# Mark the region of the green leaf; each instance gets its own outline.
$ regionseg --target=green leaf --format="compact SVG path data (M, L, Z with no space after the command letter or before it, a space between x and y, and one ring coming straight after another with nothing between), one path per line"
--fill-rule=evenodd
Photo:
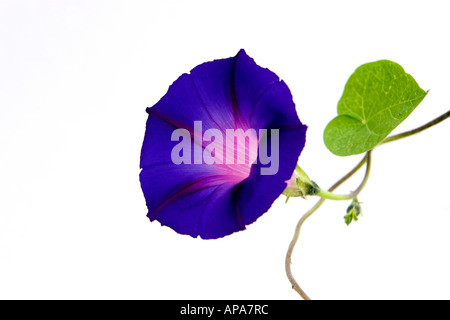
M386 60L361 65L350 77L345 87L344 92L338 104L338 115L327 126L324 133L324 142L328 149L333 153L340 156L346 156L359 154L369 151L387 137L391 131L410 115L428 93L419 87L417 83L411 75L407 74L401 66L394 62Z

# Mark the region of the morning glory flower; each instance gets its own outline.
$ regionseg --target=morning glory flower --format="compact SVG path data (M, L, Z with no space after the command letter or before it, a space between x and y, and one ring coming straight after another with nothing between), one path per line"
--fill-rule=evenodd
M141 155L141 165L140 181L148 209L148 218L152 221L156 220L179 233L206 239L216 239L244 229L266 212L287 187L287 182L292 176L305 142L306 127L299 120L289 88L275 73L259 66L242 49L235 57L207 62L196 67L188 74L181 75L170 87L166 95L152 107L147 109L148 117Z

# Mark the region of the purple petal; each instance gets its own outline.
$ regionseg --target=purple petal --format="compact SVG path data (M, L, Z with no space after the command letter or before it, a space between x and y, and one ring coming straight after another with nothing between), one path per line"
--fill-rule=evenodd
M306 125L298 129L288 130L280 130L280 159L279 170L277 174L273 175L260 175L260 169L262 165L258 164L253 165L249 178L241 183L239 195L238 206L241 212L243 223L247 225L252 223L271 207L272 203L277 199L287 186L287 183L295 169L299 154L304 147L305 139Z
M291 176L305 142L306 126L302 125L296 113L291 94L287 86L270 70L259 67L242 49L236 57L208 62L194 68L189 75L184 73L169 89L168 93L152 108L147 109L149 116L141 156L141 169L140 180L149 211L148 216L151 221L156 220L180 233L207 239L219 238L243 229L269 209L273 202L286 189L286 182ZM175 165L171 159L171 151L178 142L171 141L172 132L178 128L186 129L194 138L194 121L202 121L203 126L202 131L209 129L218 129L224 133L226 129L275 129L279 130L279 169L274 175L261 175L262 166L260 159L254 164L187 164ZM200 143L193 138L190 142L192 147ZM205 148L205 142L200 141L201 147ZM257 155L258 149L249 152ZM245 154L237 154L242 158ZM255 148L259 147L256 141Z
M198 222L206 203L205 199L208 199L217 188L230 183L224 180L210 172L203 170L198 170L199 167L194 165L185 165L184 170L178 170L175 175L166 173L173 173L173 169L168 165L164 164L158 166L150 167L143 170L140 177L143 191L146 198L149 211L148 216L151 221L156 220L160 221L162 225L167 225L182 234L188 234L194 237L198 236Z

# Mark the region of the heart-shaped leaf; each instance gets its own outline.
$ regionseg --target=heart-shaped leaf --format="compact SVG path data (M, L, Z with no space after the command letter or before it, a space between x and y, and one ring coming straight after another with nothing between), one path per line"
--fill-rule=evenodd
M340 156L346 156L358 154L369 151L387 137L389 133L408 117L428 93L420 88L412 76L406 73L402 67L396 63L386 60L361 65L350 77L345 87L343 95L338 104L338 115L327 126L324 133L324 142L328 149L333 153Z

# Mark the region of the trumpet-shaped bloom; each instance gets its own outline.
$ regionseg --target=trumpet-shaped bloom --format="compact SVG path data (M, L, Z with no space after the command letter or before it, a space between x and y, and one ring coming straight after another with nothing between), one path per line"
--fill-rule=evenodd
M270 70L260 67L242 49L235 57L207 62L196 67L188 74L183 74L173 83L164 97L152 107L147 109L149 115L141 155L141 184L148 208L148 216L151 221L157 220L163 225L168 226L179 233L206 239L219 238L244 229L267 211L284 190L296 166L298 158L304 146L306 127L298 118L289 88Z

